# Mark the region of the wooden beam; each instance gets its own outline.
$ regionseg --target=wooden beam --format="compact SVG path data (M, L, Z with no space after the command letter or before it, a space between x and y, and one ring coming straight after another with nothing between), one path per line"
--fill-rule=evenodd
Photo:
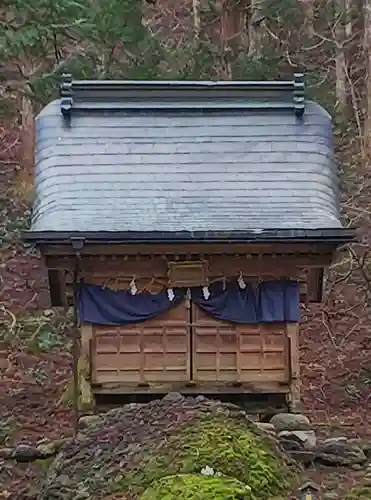
M249 254L215 255L199 255L188 258L193 260L197 257L206 260L208 264L207 278L211 281L221 278L233 278L242 273L245 278L276 279L286 278L299 280L306 284L306 292L301 301L318 302L322 297L322 288L321 281L323 274L323 268L328 266L332 259L332 254L254 255ZM173 260L175 256L148 256L84 255L80 262L80 276L93 283L102 284L110 280L130 281L135 274L137 281L143 280L147 282L154 277L166 284L168 273L168 259ZM70 301L67 297L69 286L75 267L75 257L67 255L63 256L49 255L44 258L49 271L49 283L52 302L53 306L69 305Z
M192 385L183 382L175 383L158 382L149 385L149 387L142 387L137 384L112 384L106 383L102 384L92 383L93 392L96 394L138 394L167 393L173 391L180 392L186 394L198 393L211 394L239 394L243 395L252 394L258 395L262 393L267 394L286 394L290 391L288 385L272 382L265 382L243 383L237 387L232 384L227 382L203 383L195 383Z
M271 273L284 275L299 268L320 268L327 267L332 259L332 253L324 254L262 255L215 255L200 256L209 262L209 274L213 276L234 274L240 272L252 275L256 275L263 272L267 274ZM157 256L152 258L148 257L137 258L133 256L95 256L87 255L82 257L80 267L83 272L107 273L112 272L118 272L123 275L139 274L149 276L166 276L168 272L168 263L166 257ZM48 269L73 270L75 263L75 256L46 255L45 259ZM169 256L170 261L173 256Z
M212 243L206 244L203 244L147 244L129 245L125 244L99 245L87 245L82 248L81 255L178 255L182 256L186 255L215 254L227 254L232 255L238 253L244 254L281 253L291 254L298 253L333 253L334 249L334 245L322 245L298 243L299 244L287 243L226 243L218 244ZM43 255L69 255L73 256L75 253L71 245L41 245L40 250Z

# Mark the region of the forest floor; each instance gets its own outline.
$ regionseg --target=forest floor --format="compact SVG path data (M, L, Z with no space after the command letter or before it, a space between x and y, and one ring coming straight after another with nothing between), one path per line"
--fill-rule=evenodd
M20 199L18 160L19 154L17 131L7 131L0 125L0 345L0 448L22 442L32 444L44 439L55 439L72 434L72 411L61 397L71 377L71 367L68 317L62 315L58 317L49 307L45 270L37 254L29 248L25 248L20 241L20 232L25 226L29 211L28 204ZM371 323L365 310L365 288L357 273L327 287L325 303L304 310L301 332L301 365L303 385L303 412L312 420L318 433L327 437L336 436L359 437L371 440L371 338L369 334ZM39 462L32 464L18 464L0 459L0 500L16 500L35 499L40 482L45 475L45 467ZM342 492L361 479L363 471L324 469L311 471L304 474L323 486L323 491L337 493L342 499ZM346 273L347 264L344 259L334 271Z

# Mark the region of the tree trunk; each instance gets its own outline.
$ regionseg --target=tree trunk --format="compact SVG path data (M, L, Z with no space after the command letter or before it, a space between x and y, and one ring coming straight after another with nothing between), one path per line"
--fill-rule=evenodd
M23 164L25 169L33 174L34 164L34 119L33 104L28 96L22 96L21 113L21 123L22 137L23 159Z
M20 109L20 134L22 157L21 155L20 169L17 175L17 185L18 191L24 199L31 201L33 197L33 192L35 169L35 140L34 135L35 131L34 120L34 105L29 94L30 90L28 82L32 75L40 69L40 65L36 65L23 59L19 64L22 81L18 86L20 97L19 103Z
M193 16L193 20L194 36L195 40L198 40L200 35L201 27L201 17L200 0L193 0L192 5Z
M305 18L305 25L306 31L308 38L312 38L313 37L315 32L314 27L314 13L315 1L313 0L301 0L300 3L304 12Z
M353 29L352 24L352 8L353 10L352 0L345 0L345 34L347 38L350 38L352 34Z
M21 169L18 174L18 189L23 198L31 201L32 197L34 180L35 152L34 129L34 115L33 104L29 97L24 94L21 98L21 127L20 131L21 135L22 157Z
M241 51L246 52L248 44L247 41L247 10L248 12L247 0L219 0L218 7L220 22L220 45L223 56L222 71L222 76L225 80L233 78L233 64Z
M220 67L221 73L220 77L224 80L232 80L231 49L231 39L232 35L231 30L231 19L229 7L229 0L219 0L218 7L219 14L220 18L220 39L221 59L222 61Z
M239 50L243 50L245 54L245 50L248 46L248 35L247 30L248 22L249 0L232 0L231 5L231 10L232 22L233 24L232 29L234 33L233 38L233 43L234 47L235 55L237 55Z
M251 0L249 21L248 24L248 33L249 39L248 56L253 57L257 57L261 56L263 48L265 29L265 17L262 11L261 4L261 0Z
M347 106L347 66L344 47L345 37L345 7L346 0L335 0L335 34L336 52L335 56L336 70L336 94L337 104L341 113L345 113Z

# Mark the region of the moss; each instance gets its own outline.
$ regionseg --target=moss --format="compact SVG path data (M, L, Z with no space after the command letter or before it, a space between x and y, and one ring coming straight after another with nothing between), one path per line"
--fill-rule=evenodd
M294 471L288 467L284 460L278 453L271 441L266 440L247 426L246 421L238 421L221 417L208 417L185 427L180 434L172 437L159 448L153 449L149 447L143 449L141 460L135 470L128 471L113 482L111 491L139 495L154 481L166 476L177 474L199 474L202 469L207 466L211 468L216 472L237 480L251 488L251 498L255 500L266 500L287 493L294 482L296 477Z
M149 486L145 492L141 495L140 500L176 500L180 499L187 500L248 500L252 498L250 488L236 479L225 476L213 476L209 477L198 474L180 474L169 476L159 479Z
M58 408L59 406L66 407L71 407L73 403L74 391L73 382L69 381L60 398L57 404Z
M78 407L80 411L87 411L93 408L95 403L94 400L94 396L92 391L91 386L84 376L82 367L83 365L81 358L78 362L77 366L79 385ZM68 384L62 395L59 400L58 406L69 407L73 406L74 396L74 382L72 379Z
M43 459L38 459L33 462L33 465L40 469L44 474L45 476L46 474L53 463L55 458L54 456Z
M370 500L371 498L371 486L366 486L362 487L356 487L350 490L345 496L344 500Z

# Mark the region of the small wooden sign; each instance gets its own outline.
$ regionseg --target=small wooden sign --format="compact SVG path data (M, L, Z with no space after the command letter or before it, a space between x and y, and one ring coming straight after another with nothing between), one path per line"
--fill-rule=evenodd
M186 261L182 262L168 262L168 270L169 286L176 287L182 288L205 285L207 278L208 261Z

